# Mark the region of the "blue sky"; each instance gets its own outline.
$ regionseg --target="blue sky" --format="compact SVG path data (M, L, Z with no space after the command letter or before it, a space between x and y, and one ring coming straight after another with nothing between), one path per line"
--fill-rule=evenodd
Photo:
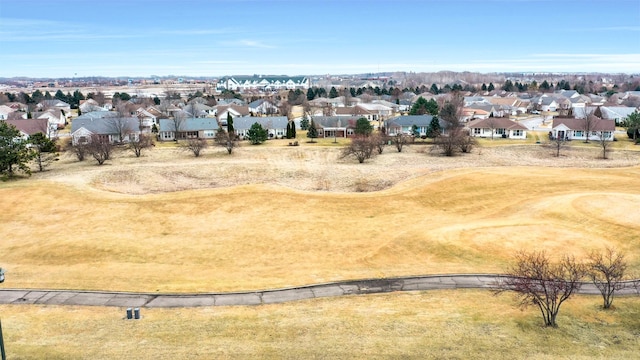
M640 73L640 0L296 0L126 0L30 0L0 0L0 77L145 76L158 75L213 76L247 74L285 74L289 75L342 74L394 71L430 72L444 70L490 72L611 72Z

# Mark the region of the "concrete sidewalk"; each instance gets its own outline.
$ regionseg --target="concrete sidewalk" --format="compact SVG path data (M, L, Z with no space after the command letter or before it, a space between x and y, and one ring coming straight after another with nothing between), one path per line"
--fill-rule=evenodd
M497 274L456 274L454 275L435 275L429 276L355 280L288 288L247 292L174 294L87 291L24 289L0 289L0 304L32 304L98 306L162 308L179 307L255 305L279 303L308 299L339 296L384 293L398 291L413 291L447 289L494 289L498 281L502 276ZM592 283L583 283L580 294L600 294ZM637 294L635 289L630 288L617 291L621 295Z

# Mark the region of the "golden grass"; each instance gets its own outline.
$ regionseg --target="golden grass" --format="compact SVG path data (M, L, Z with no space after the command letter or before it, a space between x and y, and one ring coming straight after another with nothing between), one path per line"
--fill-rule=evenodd
M31 180L2 184L0 188L0 238L1 266L7 270L6 287L92 289L131 291L205 292L273 288L348 279L443 273L502 272L518 249L546 249L553 253L571 252L578 255L609 245L628 252L632 270L640 270L639 243L640 224L637 209L640 199L639 168L587 169L504 167L449 170L408 180L390 189L374 193L350 193L304 192L266 185L249 185L227 188L193 190L137 196L98 191L70 175L68 185L62 187L60 181ZM113 171L94 167L97 180ZM139 176L135 172L116 173L123 179Z
M636 359L640 346L640 302L635 298L617 298L614 310L604 311L599 308L600 298L596 296L577 296L564 304L558 318L559 328L544 328L538 312L533 307L521 312L509 295L494 297L489 291L471 290L416 292L318 299L284 304L247 307L217 307L166 309L141 309L142 320L123 320L126 309L120 308L0 305L6 350L9 359L264 359L478 359Z

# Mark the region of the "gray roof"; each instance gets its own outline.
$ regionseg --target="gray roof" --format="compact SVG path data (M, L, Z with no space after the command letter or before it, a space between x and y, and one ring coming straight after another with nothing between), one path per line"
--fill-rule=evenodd
M253 124L257 122L265 129L285 129L289 120L286 116L274 116L272 117L239 117L233 118L233 126L235 130L246 130L250 129Z
M84 128L94 134L99 134L103 135L119 133L116 121L123 120L123 129L128 132L134 132L139 131L140 123L139 119L136 117L126 117L122 118L114 116L100 118L80 117L73 120L71 132L73 133L82 128Z
M186 118L180 122L179 127L179 131L192 131L213 130L217 130L219 127L217 122L215 118ZM160 119L159 124L159 131L165 132L166 131L175 131L175 124L174 120L170 119Z
M363 116L314 116L313 119L316 128L355 128L355 125L358 119Z
M415 125L418 126L429 126L433 118L433 115L408 115L404 116L400 116L392 118L387 121L387 127L403 127Z

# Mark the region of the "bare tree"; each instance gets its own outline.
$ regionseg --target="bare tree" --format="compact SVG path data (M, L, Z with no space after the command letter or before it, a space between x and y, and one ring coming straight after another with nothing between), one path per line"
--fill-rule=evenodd
M490 116L487 120L486 124L488 125L490 130L491 130L491 140L494 140L494 135L497 124L496 122L496 118L492 116Z
M179 112L174 113L174 116L170 119L173 126L174 134L174 140L177 141L178 139L183 126L183 124L186 120L186 114L181 111Z
M555 152L555 157L560 157L561 150L568 146L568 143L565 136L557 136L553 137L550 131L549 136L551 141L547 144L545 146L551 149Z
M610 134L610 132L606 131L597 131L597 135L599 136L598 144L599 144L602 150L602 159L608 159L608 153L611 152L611 148L613 145L613 141L609 140Z
M585 117L583 120L585 134L586 138L585 139L585 143L589 143L590 135L596 125L597 121L599 120L594 114L595 109L590 109L585 106Z
M99 91L92 96L93 100L96 101L99 106L102 107L105 105L106 101L106 97L104 93L100 91Z
M408 144L409 140L409 136L400 131L395 136L391 137L391 140L398 152L402 152L404 145Z
M506 276L499 281L497 293L512 291L516 293L522 307L533 305L538 307L544 320L545 326L557 327L556 318L562 304L581 288L580 279L585 275L585 266L577 262L574 257L564 256L560 262L553 263L544 251L530 253L522 252L516 253L516 264L511 268Z
M462 133L460 135L458 143L458 147L462 153L470 153L474 147L478 145L478 143L476 139L472 136L467 131L463 129Z
M105 161L110 159L114 148L107 135L106 136L94 134L86 145L87 152L98 162L98 165L102 165Z
M137 138L129 142L129 147L134 153L136 157L140 157L143 149L146 149L155 146L153 140L153 136L146 134L140 134Z
M288 101L283 99L279 104L278 106L278 110L281 116L285 116L290 119L291 117L291 110L292 106L291 105ZM272 107L268 107L267 110L271 110L272 113L273 111Z
M88 153L88 148L87 143L79 143L71 147L79 162L80 161L84 161L87 153Z
M444 127L444 131L437 136L434 140L435 148L439 148L445 156L454 156L457 150L469 149L469 145L473 146L473 143L466 138L471 136L466 129L462 126L461 117L463 105L463 99L459 96L454 96L451 100L445 103L441 108L439 114L439 118L443 121Z
M238 146L237 138L236 134L230 134L222 128L217 130L214 141L217 146L223 147L227 150L228 154L231 154L234 148Z
M610 309L616 291L625 288L624 280L626 271L628 266L624 254L619 252L612 248L607 247L604 252L593 251L589 255L587 264L588 270L588 275L603 297L603 309Z
M382 132L380 131L376 131L370 136L370 140L373 144L379 155L384 151L384 148L387 144L388 140L388 136Z
M359 163L363 163L367 159L371 158L373 155L373 151L376 145L370 138L363 136L358 136L351 139L351 143L347 147L343 148L341 158L352 156L356 157Z
M204 149L208 147L208 144L205 139L197 138L190 138L192 139L188 139L185 143L181 144L181 147L185 150L191 152L195 157L199 157Z
M110 130L118 136L118 143L123 143L125 137L133 131L130 126L129 122L129 118L120 116L115 117L108 119Z

